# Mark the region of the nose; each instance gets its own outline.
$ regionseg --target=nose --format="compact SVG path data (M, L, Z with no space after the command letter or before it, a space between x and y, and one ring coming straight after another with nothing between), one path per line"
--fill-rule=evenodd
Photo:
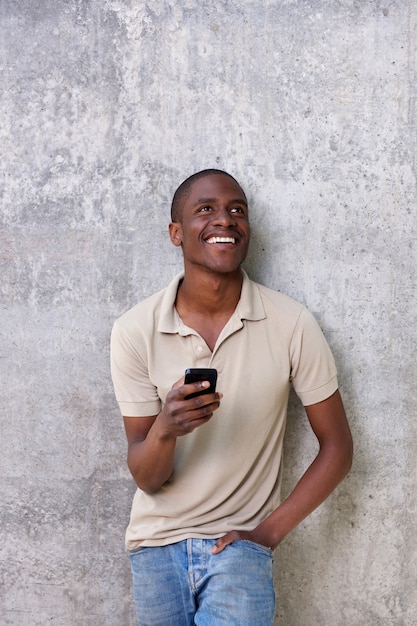
M229 211L226 207L219 207L215 214L214 213L213 223L224 226L231 226L235 225L236 221L234 214Z

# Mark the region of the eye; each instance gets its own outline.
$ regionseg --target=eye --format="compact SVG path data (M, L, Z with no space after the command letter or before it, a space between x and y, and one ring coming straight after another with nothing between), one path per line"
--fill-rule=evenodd
M244 213L244 211L243 207L238 206L234 206L236 207L231 208L230 212L233 213L245 214Z
M207 212L213 209L212 208L210 205L205 205L199 208L199 212Z

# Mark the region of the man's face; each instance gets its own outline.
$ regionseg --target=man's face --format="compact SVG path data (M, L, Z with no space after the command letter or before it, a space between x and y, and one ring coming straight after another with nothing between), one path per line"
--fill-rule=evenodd
M216 273L225 273L237 271L247 254L250 236L250 231L247 202L242 191L233 179L221 174L214 174L195 180L183 205L182 214L182 221L170 224L170 237L175 246L182 246L185 266L194 265Z

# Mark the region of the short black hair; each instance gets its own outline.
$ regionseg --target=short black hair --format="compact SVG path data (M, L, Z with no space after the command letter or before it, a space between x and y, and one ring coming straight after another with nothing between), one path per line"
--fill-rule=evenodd
M182 218L182 208L192 186L195 181L201 178L212 175L223 175L228 177L234 181L241 190L246 200L246 195L240 184L238 182L233 176L223 170L215 169L207 169L200 171L193 174L182 182L177 189L174 194L171 206L171 222L181 222Z

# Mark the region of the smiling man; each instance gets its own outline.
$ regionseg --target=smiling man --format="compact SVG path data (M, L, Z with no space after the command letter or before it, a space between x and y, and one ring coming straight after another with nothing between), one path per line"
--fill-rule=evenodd
M288 297L251 281L241 267L247 253L250 237L248 205L244 191L233 177L220 170L203 170L181 183L173 198L169 231L173 245L183 248L184 272L173 280L167 288L137 305L116 321L112 334L112 376L128 439L128 465L137 485L125 542L130 553L136 610L140 626L206 626L273 626L275 601L272 573L272 551L297 524L322 503L349 471L352 455L352 441L338 387L335 363L320 328L306 308ZM290 386L296 390L319 444L319 453L284 502L280 498L282 448ZM207 390L208 382L184 383L184 370L188 368L215 368L218 373L218 391L187 399L192 392Z

